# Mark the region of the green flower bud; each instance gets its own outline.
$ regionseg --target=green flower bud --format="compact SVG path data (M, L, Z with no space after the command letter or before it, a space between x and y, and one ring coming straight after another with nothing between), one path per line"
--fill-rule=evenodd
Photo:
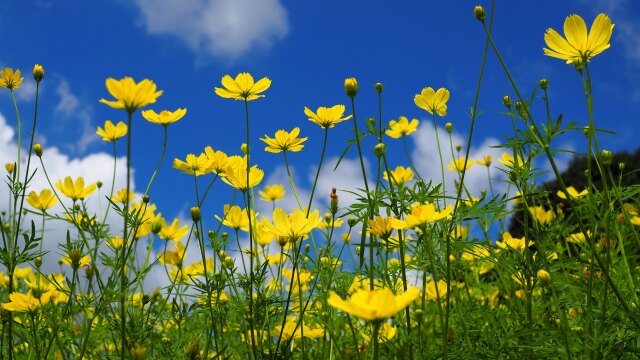
M378 82L374 86L374 88L379 95L383 90L383 88L384 88L382 84Z
M383 143L378 143L378 144L374 146L374 153L377 157L381 157L385 154L386 150L386 145Z
M546 79L541 79L539 83L540 88L544 90L546 90L548 87L548 80Z
M474 15L478 21L484 22L486 19L486 13L485 9L481 6L476 6L473 11Z

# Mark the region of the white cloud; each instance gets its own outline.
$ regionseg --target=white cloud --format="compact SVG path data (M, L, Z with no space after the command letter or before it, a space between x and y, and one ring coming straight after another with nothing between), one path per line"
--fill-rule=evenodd
M199 0L136 0L135 3L141 12L143 24L149 34L170 35L174 36L186 43L191 49L199 55L204 54L235 59L258 47L265 49L270 47L275 41L283 39L289 31L289 25L286 10L279 0L215 0L211 1Z
M356 202L358 196L351 193L355 191L358 195L367 196L357 189L364 189L365 186L360 162L358 158L352 159L343 158L337 169L334 169L339 159L338 157L332 157L323 164L318 180L315 197L320 204L316 204L322 209L328 209L329 203L329 195L334 187L337 189L337 194L339 197L339 204L340 208L345 208ZM371 191L373 188L372 180L375 181L374 174L369 167L369 162L366 157L364 160L365 170L367 174L368 185ZM317 167L310 174L309 181L313 182Z
M70 144L72 152L84 153L88 147L92 144L100 141L100 139L95 133L95 127L93 124L93 106L84 103L73 93L67 80L61 77L56 88L56 94L60 97L54 111L65 120L80 122L74 127L80 129L81 132L75 144ZM66 128L69 126L62 125Z

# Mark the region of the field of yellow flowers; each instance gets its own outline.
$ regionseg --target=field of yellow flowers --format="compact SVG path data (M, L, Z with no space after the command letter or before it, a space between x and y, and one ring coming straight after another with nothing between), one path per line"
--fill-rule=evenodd
M272 82L267 76L256 81L251 74L224 75L215 90L218 97L243 102L244 112L238 114L247 137L238 154L227 154L212 147L173 160L173 168L194 180L194 200L189 223L163 218L147 194L165 158L167 134L172 125L186 115L187 110L142 110L158 101L163 93L152 80L107 79L104 104L127 115L126 123L106 121L96 132L105 142L123 143L127 150L126 170L131 171L132 126L143 118L164 128L165 145L144 193L133 193L129 172L125 189L105 189L80 177L48 178L46 149L34 142L38 101L32 125L21 122L14 92L20 89L24 74L9 67L1 71L0 86L9 91L16 106L17 128L31 134L29 144L18 143L18 159L5 165L4 179L11 197L1 199L0 298L0 359L440 359L539 359L633 359L640 356L640 316L637 286L640 245L639 186L621 187L611 171L613 154L599 147L588 61L608 48L614 26L606 14L597 15L589 30L580 15L566 17L563 35L550 28L544 35L545 55L563 60L583 86L590 122L584 127L563 123L548 109L548 80L542 79L536 89L548 112L537 115L514 81L490 33L490 15L479 5L472 12L487 33L482 64L489 54L496 55L513 87L505 90L504 111L513 123L514 133L504 141L502 158L469 159L484 65L479 75L467 144L451 151L455 159L448 165L441 160L452 125L445 124L446 134L435 133L440 155L441 180L422 178L407 156L407 164L391 169L385 151L416 130L420 121L403 117L386 123L380 116L364 123L355 111L359 91L375 91L382 102L385 87L379 83L362 90L355 77L344 80L345 104L303 110L310 121L318 125L325 139L309 198L300 197L290 173L290 184L264 184L264 172L251 156L262 147L289 167L287 154L302 151L306 140L297 127L254 139L250 109L253 101L264 101ZM335 126L352 126L360 161L363 188L349 189L359 198L354 205L342 206L336 189L331 192L329 210L311 208L330 133ZM562 181L550 142L565 132L582 132L589 142L580 156L587 158L588 187L576 188ZM503 172L516 196L485 191L473 195L465 185L465 173L471 166L486 167L488 182L495 181L490 172ZM435 125L446 118L450 90L427 86L413 100ZM232 187L233 196L220 212L216 227L205 226L200 208L221 187ZM563 188L556 195L537 190L534 158L547 161ZM63 254L58 272L45 271L42 265L42 241L57 241ZM161 268L171 285L145 293L145 279L152 270ZM524 236L519 238L505 231L510 212L523 211ZM289 213L277 205L288 190L295 195L298 207ZM85 200L98 195L108 202L101 213L89 212ZM36 171L46 175L50 187L36 190L29 184ZM64 235L44 232L51 222L64 222L69 228ZM364 152L375 153L376 173L365 173ZM117 214L123 231L113 231L106 221L108 211ZM186 263L186 249L196 243L200 261ZM456 188L447 190L444 179L447 170L457 174ZM32 73L38 87L45 78L44 67L35 64ZM272 214L257 214L257 201L272 203ZM362 148L363 137L378 141L373 149ZM561 206L550 207L550 195L562 199ZM499 224L500 234L490 234L491 225ZM593 177L600 177L602 186L593 186ZM63 211L51 212L58 203Z

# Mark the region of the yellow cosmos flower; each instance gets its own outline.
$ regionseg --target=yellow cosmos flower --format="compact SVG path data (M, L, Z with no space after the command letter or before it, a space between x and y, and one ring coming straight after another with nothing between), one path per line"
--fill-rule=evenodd
M388 239L391 235L394 229L393 224L394 217L390 217L384 218L378 214L375 219L368 220L368 224L369 226L368 231L373 235L379 238L384 239Z
M99 126L96 131L97 135L101 136L104 141L109 142L113 142L127 134L128 128L126 124L121 121L114 125L110 120L106 120L104 125L104 129Z
M419 120L413 118L410 122L405 116L400 116L397 121L392 119L389 123L389 129L385 131L385 134L392 138L397 139L410 134L416 131L419 124Z
M54 195L52 191L48 189L42 189L39 194L34 191L31 191L26 199L29 205L44 212L52 207L57 203L57 199Z
M249 231L249 220L246 209L243 209L236 205L232 206L225 204L224 207L224 218L221 218L217 215L215 215L216 219L222 222L222 224L235 230ZM252 223L255 224L256 220L258 214L251 210L252 218Z
M462 157L458 159L452 159L451 161L451 165L448 165L447 168L448 170L459 173L460 172L470 169L474 164L475 163L471 160L467 161L466 157ZM465 160L466 162L466 168L465 165Z
M425 295L427 300L435 300L441 298L447 294L447 282L441 279L437 281L437 285L433 280L428 281L426 285Z
M397 166L395 170L388 172L384 171L384 179L388 181L393 180L393 183L397 185L404 184L410 181L414 178L414 173L410 167Z
M319 125L324 129L333 128L336 124L349 119L353 117L351 115L344 117L345 107L344 105L335 105L331 108L323 107L319 107L315 113L305 106L304 113L308 116L309 120Z
M437 211L435 205L432 203L423 204L417 203L412 206L412 213L406 216L404 221L395 218L392 222L392 226L397 229L403 229L416 227L425 225L432 222L447 218L451 218L451 214L453 211L453 204L440 211Z
M261 200L269 202L274 201L278 201L284 198L285 192L284 185L280 184L276 184L272 185L267 185L264 187L264 191L259 191L259 193Z
M85 187L84 181L83 177L78 177L74 182L70 176L66 176L64 180L59 180L55 185L57 189L61 191L64 196L70 198L74 201L85 198L95 191L96 187L95 182Z
M175 218L170 226L164 225L158 234L159 237L165 240L170 241L168 240L178 241L187 234L188 230L188 226L186 224L181 227L180 228L180 224L179 219Z
M630 219L630 223L637 226L640 226L640 216L634 216L634 217Z
M414 103L419 107L425 110L431 114L437 113L440 116L446 116L447 106L446 104L450 97L449 91L445 88L441 88L436 91L430 87L424 87L420 94L416 94L414 98Z
M584 244L586 242L586 238L583 232L578 232L576 233L570 234L566 239L566 241L580 245ZM590 238L591 236L591 231L587 229L587 234Z
M157 113L153 110L142 111L142 116L149 122L162 125L167 126L172 123L176 122L182 118L186 115L187 109L185 108L179 108L173 112L166 110L164 110L159 113Z
M397 332L397 327L395 327L386 322L384 322L380 328L379 330L378 339L378 343L382 343L390 340L395 337L395 336ZM366 333L362 333L362 336L365 342L370 342L370 336Z
M229 162L229 158L225 152L219 151L214 151L211 146L206 146L204 153L209 162L209 166L207 171L212 172L218 175L223 175L227 167Z
M129 193L127 197L127 192L126 188L121 188L123 189L118 190L115 195L112 196L111 200L116 203L120 203L124 204L132 201L135 197L135 193L133 190L129 190Z
M47 303L50 299L52 294L49 292L42 293L39 298L34 297L31 291L27 294L25 294L14 292L9 294L9 298L10 302L2 304L3 309L13 312L35 312L39 308Z
M129 113L132 113L136 110L156 102L156 100L163 92L162 90L158 91L155 83L148 79L144 79L137 84L131 77L125 77L119 80L108 78L106 82L107 91L115 98L115 102L100 98L100 102L116 109L123 109Z
M184 173L197 176L205 175L211 172L211 162L205 153L204 153L197 156L193 154L187 154L185 161L175 158L173 162L173 168L180 170Z
M492 161L492 156L490 155L485 155L482 160L476 160L476 163L479 165L488 167L491 165Z
M289 316L285 324L284 329L279 325L275 327L271 331L271 336L279 337L282 329L282 339L287 341L294 340L300 340L304 333L304 337L312 339L323 337L325 333L324 329L322 327L318 327L312 328L308 326L294 317Z
M271 233L278 238L285 238L292 242L300 240L307 236L314 228L318 227L321 221L318 210L316 209L307 216L304 212L296 208L291 215L287 215L284 210L280 208L276 208L273 212L272 221L273 219L273 224L269 222L265 222L265 230Z
M414 287L410 287L407 291L400 295L394 295L388 288L370 290L362 289L355 292L348 301L343 300L334 292L330 292L328 300L328 304L338 309L365 320L374 321L381 321L394 315L408 306L420 295L420 291Z
M509 232L505 232L502 237L502 241L497 241L496 244L499 248L504 249L511 249L519 252L523 252L525 247L525 238L513 238ZM529 246L533 245L533 242L529 242Z
M534 206L529 208L529 210L532 216L538 223L543 225L548 224L549 224L554 217L554 214L552 210L546 210L541 206Z
M7 67L3 70L0 70L0 87L6 88L10 90L14 90L20 87L24 79L21 75L20 69L15 71L11 68Z
M505 166L511 168L522 167L524 163L523 158L519 155L517 155L517 158L514 163L514 159L509 153L503 152L500 159L498 159L498 163L499 162Z
M586 62L603 51L611 47L609 43L614 25L606 14L600 13L595 19L588 34L586 24L580 16L576 15L571 15L566 18L564 24L564 29L565 37L562 37L558 32L551 28L547 29L544 38L545 42L549 48L543 49L545 55L556 58L566 60L567 64L571 64L576 61Z
M232 166L228 166L224 177L221 179L227 184L238 190L245 191L258 185L262 180L264 176L264 171L258 168L257 165L252 166L249 171L249 178L247 184L247 176L246 161L243 165L236 167Z
M215 87L215 93L222 98L228 98L238 100L242 100L251 101L266 96L260 94L268 89L271 85L271 81L269 78L265 77L254 83L254 80L251 74L247 73L239 73L234 80L230 75L224 75L221 81L223 88Z
M265 149L265 151L273 153L279 153L283 151L298 152L305 146L301 144L308 139L307 137L303 138L298 138L300 131L299 127L295 127L290 133L284 130L278 130L276 133L274 138L271 138L265 134L265 138L260 139L268 145Z
M61 257L61 261L65 264L73 268L80 268L88 266L91 262L91 258L87 255L77 259L77 264L74 264L74 260L69 257L69 256L65 255ZM73 266L76 265L78 266Z
M160 263L167 265L174 265L181 266L183 259L186 258L186 250L184 244L179 241L172 242L173 250L168 250L165 252L158 255L158 259Z
M107 245L113 249L116 250L122 247L123 243L123 240L121 236L113 236L107 241Z
M589 193L587 189L585 189L580 192L579 192L572 186L567 187L567 192L572 199L577 199L585 196ZM560 190L555 194L561 199L562 199L566 200L567 198L564 192Z

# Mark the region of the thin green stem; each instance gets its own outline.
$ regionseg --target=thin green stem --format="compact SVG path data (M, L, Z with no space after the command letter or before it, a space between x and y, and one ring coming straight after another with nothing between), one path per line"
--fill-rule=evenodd
M134 243L128 241L128 231L129 201L124 203L123 230L123 244L121 248L120 271L120 325L121 339L120 359L125 360L127 352L126 329L126 308L125 310L127 291L127 281L125 272L126 268L126 257L127 253L126 248L129 243ZM130 191L131 185L130 177L132 150L132 111L127 111L127 124L128 128L127 137L126 191L127 197Z
M295 186L292 175L290 171L289 163L288 162L287 152L286 149L283 153L285 162L285 166L290 184L295 198L297 203L300 210L304 210L303 209ZM274 203L274 210L275 208L275 201Z
M153 173L145 190L144 195L148 195L151 186L156 176L159 171L164 159L166 155L167 146L168 142L168 124L164 124L166 125L163 125L164 130L164 134L163 147L162 153L158 163Z

